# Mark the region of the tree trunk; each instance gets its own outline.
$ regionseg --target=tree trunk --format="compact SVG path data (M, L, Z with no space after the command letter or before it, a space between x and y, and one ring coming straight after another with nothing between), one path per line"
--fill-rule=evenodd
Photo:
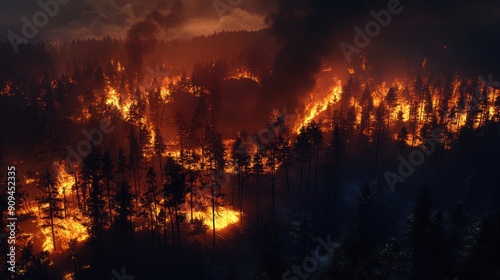
M313 193L313 205L315 202L315 198L317 182L317 172L319 157L319 147L320 146L316 145L316 150L315 167L314 176Z
M290 191L290 185L289 181L288 168L287 164L286 155L284 151L283 152L283 162L285 174L285 176L287 187L287 195L289 195Z
M109 178L106 178L107 195L108 201L109 214L110 220L111 229L113 229L113 223L112 208L111 204L110 187Z
M259 174L257 174L256 179L256 213L257 223L257 227L259 227ZM241 220L241 217L240 218Z

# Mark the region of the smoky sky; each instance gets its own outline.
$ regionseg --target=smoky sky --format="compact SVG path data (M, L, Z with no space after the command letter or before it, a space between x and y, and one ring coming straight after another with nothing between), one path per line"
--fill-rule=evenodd
M159 8L161 9L171 5L176 0L69 0L68 4L60 5L60 9L56 16L50 18L47 26L43 27L33 40L43 39L56 40L87 38L100 38L105 36L125 38L130 27ZM232 13L225 13L223 17L220 17L213 5L213 1L201 0L182 0L185 12L183 25L178 27L170 33L171 39L188 39L193 36L212 34L214 31L247 29L254 30L264 28L264 18L273 5L272 1L258 0L243 0L241 4L235 7ZM21 35L21 29L23 25L22 16L31 20L35 12L42 10L35 0L6 0L0 2L0 32L6 36L8 31ZM220 0L226 4L225 0ZM195 26L199 26L198 30Z
M60 6L60 10L39 33L34 39L52 39L97 38L108 36L127 39L131 62L139 67L142 55L148 51L144 43L156 39L188 39L194 36L225 30L258 30L267 28L274 36L279 49L272 64L271 75L263 81L264 93L263 106L279 108L285 107L296 108L307 92L314 89L316 81L315 76L324 66L326 61L334 61L336 67L346 71L347 67L359 68L359 58L354 55L351 65L347 62L339 46L341 41L353 45L354 27L364 28L366 23L374 19L369 12L387 9L388 2L396 0L344 0L336 1L314 0L244 0L232 12L219 16L211 0L69 0L68 4ZM471 1L443 0L439 1L421 0L399 0L404 9L399 15L393 15L390 23L362 50L368 59L372 74L382 76L386 73L412 70L426 58L430 65L437 65L436 71L467 71L484 75L499 72L499 60L500 0ZM0 33L7 35L8 30L20 35L22 26L21 17L29 18L40 8L35 0L5 0L0 2Z

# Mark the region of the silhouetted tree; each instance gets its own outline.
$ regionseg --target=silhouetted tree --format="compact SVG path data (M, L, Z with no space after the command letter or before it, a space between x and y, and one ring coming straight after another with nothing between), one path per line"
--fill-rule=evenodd
M41 207L40 211L41 217L40 217L43 221L47 220L49 224L42 224L42 227L50 227L51 229L53 249L56 251L55 228L60 226L56 222L56 220L60 220L64 218L64 212L62 199L59 196L57 188L55 183L50 172L47 169L42 175L39 182L38 187L46 196L39 200Z
M186 181L185 174L181 165L172 158L167 156L167 161L165 165L165 173L167 182L164 186L164 192L166 192L166 199L167 199L170 211L173 211L175 215L175 221L177 232L177 238L179 249L181 245L180 224L184 218L184 215L179 213L179 207L185 202L186 188Z
M114 180L114 175L113 168L114 170L113 160L109 151L110 150L106 150L103 157L103 162L102 166L103 170L103 175L105 182L107 194L107 201L111 228L113 228L113 221L111 197L111 192L110 190L111 184Z
M102 232L106 224L107 219L104 196L102 190L103 179L104 179L102 172L102 157L98 149L94 146L89 154L83 159L82 176L85 185L90 187L89 197L87 199L87 206L86 215L90 218L89 233L93 239L100 240Z

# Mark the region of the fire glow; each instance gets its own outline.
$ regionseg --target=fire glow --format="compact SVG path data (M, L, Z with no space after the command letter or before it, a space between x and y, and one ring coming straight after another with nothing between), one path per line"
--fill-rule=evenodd
M78 242L86 241L89 237L85 224L89 220L83 216L79 209L70 203L71 198L75 195L73 189L75 183L75 179L73 175L67 173L65 168L64 163L54 162L53 165L56 172L56 188L58 192L58 198L64 201L66 216L62 219L55 219L55 232L57 251L63 251L68 249L70 241L74 239ZM37 217L37 225L44 238L42 247L43 251L54 252L51 229L50 227L41 227L43 223L39 214ZM33 209L36 214L38 209Z

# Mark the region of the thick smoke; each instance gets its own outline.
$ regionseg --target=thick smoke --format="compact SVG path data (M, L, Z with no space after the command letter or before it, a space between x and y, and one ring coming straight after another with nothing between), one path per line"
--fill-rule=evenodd
M267 19L271 26L271 30L282 46L275 59L271 75L264 85L264 90L266 101L270 106L286 106L290 108L296 108L302 96L314 88L316 79L315 75L322 69L322 59L328 56L336 49L333 45L333 37L335 33L343 32L347 25L357 14L361 10L366 10L365 6L368 1L342 1L344 2L313 0L279 0L277 9L269 15Z
M132 70L140 75L142 67L143 56L153 49L155 42L160 35L167 34L169 30L181 24L185 19L184 6L181 0L176 0L169 4L168 1L160 1L157 6L140 21L137 22L131 26L127 33L126 43L129 60L129 66Z
M467 71L482 73L494 70L493 65L498 65L498 57L495 50L500 47L498 36L491 36L500 26L498 14L500 10L500 1L486 0L482 6L472 1L422 1L398 0L405 9L402 13L393 17L390 25L382 30L379 36L372 39L368 47L363 49L369 62L372 76L382 76L417 69L421 64L424 58L428 58L428 64L435 66L433 71ZM276 37L281 48L275 59L270 77L264 83L264 107L280 107L297 108L306 93L314 89L317 74L322 68L322 63L327 59L336 60L335 67L346 67L346 63L339 44L342 40L353 45L354 27L364 28L366 23L374 19L369 12L386 9L390 0L369 1L365 0L343 1L301 0L278 0L277 8L266 17L271 30ZM395 65L404 65L404 69Z

